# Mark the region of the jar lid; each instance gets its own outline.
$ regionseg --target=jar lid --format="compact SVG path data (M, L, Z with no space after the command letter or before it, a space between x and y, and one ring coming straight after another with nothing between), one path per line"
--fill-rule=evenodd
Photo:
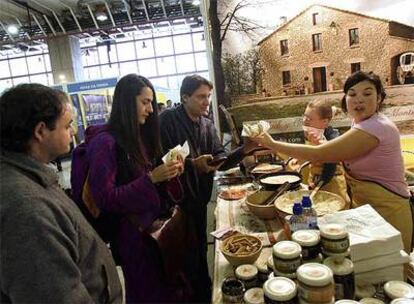
M321 236L330 239L335 239L335 240L344 238L348 237L348 233L345 229L343 225L335 224L328 224L320 227L320 232Z
M370 284L366 284L368 285L356 285L355 292L356 297L359 298L366 298L373 297L376 291L375 286Z
M259 272L267 272L268 270L267 265L267 261L263 259L259 259L261 260L257 260L254 264L257 268Z
M339 300L334 303L337 304L359 304L359 302L357 301L352 300L348 299L341 299L343 300Z
M290 241L281 241L273 245L273 254L277 257L284 259L290 259L295 258L300 256L302 250L300 245L294 242Z
M296 284L291 280L287 278L281 277L276 277L268 280L263 284L264 295L270 299L276 301L287 301L292 299L296 296L297 290Z
M257 287L247 290L244 294L244 303L247 304L264 304L264 293L262 288L258 288Z
M316 263L308 263L300 266L297 270L297 276L298 280L309 286L313 286L317 287L321 286L325 286L333 282L333 274L330 268L324 265Z
M318 244L320 240L320 238L319 234L316 230L312 230L308 229L309 230L301 230L297 231L292 234L292 240L298 243L299 245L304 246L314 246Z
M350 259L346 259L346 258L341 261L338 260L333 257L329 257L324 260L323 264L327 266L333 271L334 275L341 275L339 276L347 275L353 273L354 269L353 263Z
M299 297L299 304L313 304L315 303L308 302L301 297ZM320 303L317 304L334 304L335 302L334 296L330 302Z
M359 301L359 303L364 304L384 304L384 302L382 300L374 298L368 297L370 298L364 298Z
M273 258L274 257L270 256L267 261L267 265L270 269L274 269L274 263Z
M410 299L414 298L414 286L402 281L388 281L384 286L384 290L388 297L392 299L402 298L406 298Z
M398 299L394 299L390 304L414 304L414 300L413 299L399 298Z
M235 273L236 277L242 280L249 280L254 278L258 274L258 270L256 266L249 264L245 264L238 266L235 271Z

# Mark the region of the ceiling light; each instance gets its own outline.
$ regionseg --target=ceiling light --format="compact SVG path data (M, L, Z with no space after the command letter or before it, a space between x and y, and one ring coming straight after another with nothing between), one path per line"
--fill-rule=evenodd
M7 32L12 35L17 35L19 32L19 27L17 25L13 24L9 25L7 27Z
M200 5L200 1L199 0L195 0L191 3L196 6Z
M105 21L109 18L108 17L104 12L97 12L96 15L96 19L99 21Z
M66 80L66 76L63 74L59 74L58 76L59 80L64 81L62 80Z

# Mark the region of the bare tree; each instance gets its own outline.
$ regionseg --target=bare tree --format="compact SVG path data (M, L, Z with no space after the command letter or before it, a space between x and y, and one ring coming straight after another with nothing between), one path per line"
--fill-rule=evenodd
M240 16L239 15L240 10L251 5L248 0L240 0L231 10L227 3L227 6L230 10L220 22L218 15L218 0L211 0L208 15L211 27L211 34L213 49L213 67L215 74L215 83L218 103L227 107L230 106L230 99L225 93L225 79L222 64L222 43L229 31L242 32L252 39L256 33L256 31L264 27L247 18Z

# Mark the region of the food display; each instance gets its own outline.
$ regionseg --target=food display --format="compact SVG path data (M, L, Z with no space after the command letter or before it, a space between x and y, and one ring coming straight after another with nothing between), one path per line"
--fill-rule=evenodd
M218 196L222 199L227 200L237 200L241 199L245 197L247 193L247 190L241 187L231 187L224 189L220 192Z
M274 185L281 185L285 183L285 182L294 183L299 182L300 180L300 178L298 176L286 174L284 175L278 175L266 177L262 179L261 178L261 183L265 184Z
M333 213L343 209L345 206L345 201L339 196L335 194L328 192L324 191L320 191L313 197L312 205L316 212L318 216ZM292 207L295 202L301 201L303 196L309 196L311 191L305 190L299 190L295 191L288 192L276 199L275 204L276 208L281 211L287 214L292 214Z
M246 235L237 235L239 236L234 236L226 240L223 244L222 251L229 254L241 256L242 255L248 255L256 252L260 250L262 245L261 246L261 241L257 238L252 236Z
M257 174L264 173L268 173L281 171L283 168L283 166L278 164L262 163L254 167L251 171L251 173Z

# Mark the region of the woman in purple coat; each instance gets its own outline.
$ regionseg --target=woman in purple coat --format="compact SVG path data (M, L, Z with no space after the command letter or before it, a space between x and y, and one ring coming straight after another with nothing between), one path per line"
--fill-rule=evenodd
M101 213L98 219L106 216L111 219L111 224L105 223L110 236L109 240L114 256L122 267L125 277L126 297L127 303L146 302L158 302L183 301L177 297L173 287L165 280L160 253L145 233L136 227L137 221L142 230L150 228L156 219L160 218L169 207L161 194L168 185L168 181L182 172L182 163L176 162L154 166L160 157L159 130L156 95L153 86L146 78L133 74L129 74L120 79L115 88L112 110L108 124L99 126L92 126L87 129L85 142L74 150L72 164L72 188L74 199L81 206L83 186L87 178L92 196ZM131 214L135 218L134 225L130 220Z

